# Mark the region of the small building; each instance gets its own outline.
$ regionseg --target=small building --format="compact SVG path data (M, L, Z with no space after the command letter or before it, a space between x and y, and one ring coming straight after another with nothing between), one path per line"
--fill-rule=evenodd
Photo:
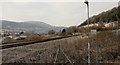
M0 41L0 43L5 43L12 42L14 40L12 38L8 37L3 37Z
M18 40L22 40L27 38L27 36L25 35L19 35L21 36L16 36L12 39Z
M116 35L119 36L120 36L120 29L116 30Z
M92 30L91 29L90 34L96 34L97 32L97 30Z

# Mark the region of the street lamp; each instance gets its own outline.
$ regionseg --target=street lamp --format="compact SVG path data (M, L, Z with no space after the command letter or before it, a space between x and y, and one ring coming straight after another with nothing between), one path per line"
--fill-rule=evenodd
M87 21L88 25L88 64L90 64L90 34L89 21L89 2L86 0L84 2L87 6L87 13L88 17Z

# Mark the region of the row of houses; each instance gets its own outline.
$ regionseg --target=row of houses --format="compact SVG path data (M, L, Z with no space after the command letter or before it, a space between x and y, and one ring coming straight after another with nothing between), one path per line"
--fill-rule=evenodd
M90 27L95 26L106 27L106 28L111 27L115 27L119 26L118 23L118 21L114 21L116 22L105 23L101 22L99 23L89 24ZM88 25L83 25L85 26L81 26L84 27L88 27Z
M27 38L27 36L25 35L15 36L17 35L10 35L8 36L3 36L5 37L1 36L0 37L0 43L3 43L12 42L16 40L21 40Z
M10 35L4 36L0 36L0 43L3 43L12 42L16 40L21 40L25 39L29 37L29 35L21 34L22 35L17 36L19 35ZM39 37L37 36L42 37L47 37L51 35L48 34L35 34L31 35L34 36Z

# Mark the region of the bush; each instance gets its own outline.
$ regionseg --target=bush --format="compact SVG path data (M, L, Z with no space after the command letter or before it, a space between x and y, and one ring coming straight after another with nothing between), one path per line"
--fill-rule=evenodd
M49 29L48 34L55 34L55 31L54 30L50 30Z

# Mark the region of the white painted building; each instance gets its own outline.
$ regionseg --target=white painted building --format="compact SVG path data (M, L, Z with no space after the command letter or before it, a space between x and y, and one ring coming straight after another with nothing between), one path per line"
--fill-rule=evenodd
M115 24L119 21L115 21L115 22L106 23L102 24L106 27L112 27L110 26L114 27L117 25ZM89 27L95 26L99 26L99 24L97 23L93 24L89 24ZM86 27L84 28L88 27L88 25L85 25L81 27Z
M120 36L120 30L119 28L116 32L117 36Z
M92 30L91 29L90 34L96 34L97 32L97 30Z

